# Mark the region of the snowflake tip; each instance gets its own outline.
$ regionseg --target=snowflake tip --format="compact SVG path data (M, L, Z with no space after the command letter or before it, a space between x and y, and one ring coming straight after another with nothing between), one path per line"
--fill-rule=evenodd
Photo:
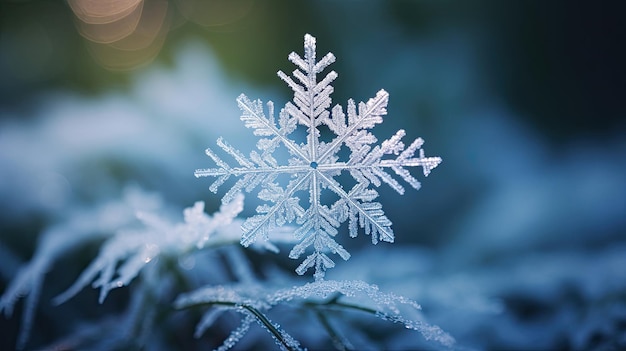
M305 48L311 48L314 50L315 50L316 42L316 38L311 35L307 33L304 37L304 44Z

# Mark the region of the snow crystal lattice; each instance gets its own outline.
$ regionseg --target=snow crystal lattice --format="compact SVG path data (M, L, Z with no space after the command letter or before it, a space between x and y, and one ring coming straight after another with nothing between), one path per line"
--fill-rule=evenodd
M289 254L290 258L297 259L313 245L313 252L307 256L295 271L302 276L310 267L315 267L315 279L323 279L325 270L335 265L326 253L331 252L346 260L351 256L334 238L341 224L348 221L350 237L356 237L360 226L375 244L379 241L394 242L392 223L383 212L381 204L374 201L379 194L370 185L379 186L384 182L400 194L404 194L404 188L388 171L392 171L415 189L420 189L420 182L409 173L406 167L422 167L425 177L442 161L440 157L425 157L421 138L416 139L406 148L401 140L406 131L401 130L380 145L373 146L377 139L369 130L384 120L389 94L382 89L366 103L361 102L357 105L351 98L348 102L347 117L340 105L336 105L329 111L332 101L330 96L334 89L331 84L338 76L333 70L318 82L317 75L336 60L331 52L316 62L316 39L307 33L304 38L304 58L292 51L288 59L298 67L293 73L295 80L281 71L277 74L294 92L293 101L285 104L275 121L273 102L267 102L268 116L260 100L253 101L243 94L236 99L242 112L241 118L247 128L254 128L254 135L260 137L257 143L258 151L251 151L248 157L219 137L216 144L236 160L238 166L232 167L209 148L205 152L219 167L195 170L195 177L217 177L216 181L209 187L214 194L220 186L232 176L239 178L221 200L227 204L241 191L251 192L259 186L258 198L269 203L256 207L257 214L247 219L242 226L241 244L247 247L260 237L268 241L268 234L272 229L295 221L299 226L294 235L298 241ZM348 191L334 178L346 170L357 183ZM298 143L289 137L301 125L307 128L306 144ZM290 155L287 164L280 164L273 156L274 151L282 145ZM321 194L326 188L339 198L330 205L322 204ZM325 126L336 136L329 142L320 141L320 126ZM309 206L304 209L296 192L309 191ZM351 153L347 161L341 161L338 153L345 145ZM286 186L278 184L277 177L286 174L291 176Z

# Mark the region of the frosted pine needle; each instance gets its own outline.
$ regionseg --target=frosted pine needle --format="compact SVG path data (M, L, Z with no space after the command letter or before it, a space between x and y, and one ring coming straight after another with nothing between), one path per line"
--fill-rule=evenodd
M376 146L377 138L369 131L377 124L382 123L390 95L383 89L365 103L348 100L347 115L339 104L331 108L332 83L337 77L337 72L331 71L318 81L318 74L335 61L335 56L330 52L316 62L316 39L307 33L304 38L304 58L294 52L289 55L289 60L297 66L291 77L279 70L278 75L294 91L294 98L281 109L276 121L273 102L267 102L267 116L261 100L253 101L243 94L236 99L242 112L240 119L259 138L256 151L251 151L248 157L219 137L216 144L238 163L232 167L209 148L205 153L216 163L217 168L195 170L195 177L214 177L218 179L209 187L213 193L232 176L238 179L221 200L227 204L241 191L251 192L259 187L258 198L268 203L256 207L257 214L247 219L242 226L241 244L246 247L260 238L268 240L268 233L275 228L295 221L299 226L294 235L298 242L288 255L296 260L312 248L311 252L296 269L297 274L303 274L311 267L315 267L315 279L323 279L325 270L335 265L327 253L331 252L346 260L350 257L349 252L334 239L341 224L347 221L350 237L356 237L360 226L375 244L380 241L394 242L392 223L382 210L382 205L375 201L379 193L371 187L385 183L402 195L406 189L393 177L394 173L415 189L420 189L420 182L409 173L407 167L421 167L425 177L442 161L440 157L426 157L422 148L424 140L417 138L407 148L401 140L406 131L402 130ZM345 171L357 182L351 189L347 189L335 178ZM297 143L291 136L299 126L305 127L307 132L306 143ZM287 162L280 163L272 154L279 148L283 148L290 154ZM326 128L335 135L328 143L320 140L321 132ZM308 206L301 206L299 192L309 192ZM336 200L322 202L323 191L329 191L335 195ZM351 153L346 160L341 160L338 153L345 147ZM279 181L282 175L289 176L288 180Z

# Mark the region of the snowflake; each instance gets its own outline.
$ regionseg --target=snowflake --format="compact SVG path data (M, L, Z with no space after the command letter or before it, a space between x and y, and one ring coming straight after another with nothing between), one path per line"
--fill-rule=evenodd
M294 221L300 226L294 233L297 242L288 256L296 260L312 246L313 250L295 270L301 276L311 267L315 267L315 279L323 279L325 270L335 265L326 253L332 252L347 260L351 255L334 239L341 224L348 221L350 237L356 237L360 226L375 244L379 241L394 242L394 235L390 221L383 212L381 204L374 201L379 194L370 185L379 186L384 182L400 194L404 194L404 187L390 174L391 170L415 189L420 189L420 182L412 176L406 168L421 166L426 177L442 160L438 157L425 157L421 138L416 139L406 148L401 140L406 131L401 130L380 145L373 146L377 139L369 130L383 121L389 96L383 89L366 103L356 104L351 98L348 102L347 119L342 107L338 104L330 110L333 88L330 84L337 78L337 72L331 71L319 82L316 76L336 60L331 52L316 62L316 39L307 33L304 38L304 59L293 51L288 59L298 67L293 73L295 80L281 71L277 74L294 92L293 102L287 102L275 121L273 102L267 102L268 116L260 100L252 101L243 94L236 99L242 112L241 119L247 128L253 128L255 136L261 137L257 144L258 151L251 151L248 158L221 138L217 139L217 145L236 160L239 166L233 168L208 148L205 152L219 167L195 170L195 177L217 177L209 189L213 192L232 176L239 178L221 200L228 204L240 191L250 192L259 187L258 197L268 203L257 207L257 214L247 219L242 226L241 244L246 247L261 237L268 241L268 234L272 229ZM348 172L356 184L350 189L345 189L336 178L344 171ZM292 138L299 124L307 128L306 143L299 143ZM286 149L290 156L287 163L278 163L273 154L280 147ZM309 191L309 207L302 207L297 192ZM328 204L321 203L323 191L331 191L337 199ZM334 134L332 141L321 141L322 131L328 130ZM351 154L343 162L339 155L345 146ZM279 175L290 175L289 180L279 184ZM419 149L419 157L413 156Z

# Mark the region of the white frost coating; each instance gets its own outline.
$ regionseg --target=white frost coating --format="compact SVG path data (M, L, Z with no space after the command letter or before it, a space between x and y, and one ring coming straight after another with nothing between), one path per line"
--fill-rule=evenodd
M95 288L100 288L99 303L103 302L110 291L127 285L148 265L163 253L173 256L179 256L200 248L221 246L234 243L239 239L241 221L236 218L243 208L243 194L237 194L231 203L221 205L219 211L210 217L204 210L204 203L200 201L183 211L184 219L182 223L172 223L160 217L156 213L139 211L135 215L145 227L140 229L127 229L117 230L102 246L98 255L69 288L54 299L55 304L63 303L75 295L86 286L90 284ZM234 255L238 253L229 253L236 273L240 278L250 280L252 276L249 266L240 264L244 261ZM276 233L272 233L271 238L277 242L288 242L285 237L293 232L293 228L286 227ZM261 243L257 246L275 251L275 246ZM11 295L17 295L14 291Z
M273 289L262 287L257 285L243 284L235 286L208 286L179 296L174 302L174 306L180 309L205 304L213 304L222 308L219 304L230 303L237 312L244 313L240 306L247 305L263 311L268 311L275 306L298 300L303 301L322 301L320 305L324 305L323 301L331 299L340 294L341 302L347 301L352 305L372 312L379 318L404 325L408 329L416 330L422 334L426 340L433 340L447 347L453 346L455 342L454 338L435 325L428 324L415 312L421 310L420 304L408 298L390 293L381 292L377 286L358 280L346 280L342 281L326 280L320 280L303 285L280 289ZM214 310L209 310L205 318L211 319ZM331 305L327 305L336 309L342 309L342 304ZM413 312L410 317L405 316L404 312ZM281 333L285 330L279 329Z
M72 297L91 282L94 288L101 288L99 300L101 304L110 290L128 285L143 269L162 253L175 254L182 254L197 247L212 246L232 242L232 238L220 236L225 227L232 231L231 225L243 207L243 195L239 194L232 202L221 206L220 211L211 217L204 212L204 202L196 202L193 207L187 208L183 211L184 217L184 223L173 224L150 212L138 212L137 217L144 224L145 228L132 230L120 230L103 244L98 256L82 273L72 286L54 299L55 303L60 304Z
M379 241L394 242L394 235L390 221L383 212L381 204L374 201L378 196L377 190L371 189L372 184L377 187L384 182L400 194L404 194L404 187L392 176L393 172L415 189L419 189L421 183L408 172L407 167L422 167L425 177L442 161L440 157L426 157L422 148L423 140L419 137L406 148L401 139L405 134L403 129L387 140L376 146L377 139L369 130L383 121L389 96L383 89L365 103L348 100L347 115L339 104L331 108L332 83L338 74L332 70L318 82L317 75L336 60L331 52L316 62L315 38L307 34L304 39L304 58L295 53L289 54L289 60L298 67L292 74L293 78L279 70L278 75L294 91L294 98L281 109L276 122L273 102L267 102L267 116L260 100L253 101L243 94L236 99L242 112L240 119L258 136L257 149L246 156L221 138L217 139L217 145L236 160L237 166L231 166L210 149L205 152L219 167L195 170L195 177L217 177L209 189L213 192L232 176L238 179L221 200L228 204L240 191L250 192L259 187L258 197L268 203L257 207L257 214L244 221L241 245L248 246L261 238L266 241L275 228L295 221L300 227L294 234L298 242L288 256L297 260L312 246L314 251L307 256L295 271L303 275L310 267L315 267L315 279L323 279L325 270L335 265L326 253L332 252L347 260L351 256L334 238L341 224L348 221L350 237L356 237L360 226L375 244ZM358 183L351 189L346 189L334 178L346 170ZM289 138L299 125L306 127L308 136L304 145ZM286 163L279 163L272 153L281 146L291 155ZM321 203L321 192L328 189L339 199L329 204ZM335 136L329 143L320 140L320 126L328 128ZM309 192L309 204L306 208L300 205L299 191ZM351 153L347 160L339 160L338 152L346 146ZM281 185L276 179L282 175L290 175L287 185Z
M225 341L215 351L225 351L230 349L246 334L250 327L250 326L254 321L254 317L251 315L246 315L239 327L232 331Z
M431 325L421 320L415 320L403 317L400 306L405 305L420 311L422 307L416 302L408 298L390 293L381 292L377 286L359 280L347 281L330 281L318 281L287 289L277 291L272 295L268 296L268 303L274 305L295 299L302 299L319 298L326 299L337 293L352 298L359 298L362 294L368 298L364 300L362 298L358 303L364 303L363 307L367 307L377 310L376 314L379 318L393 322L403 324L406 328L418 331L423 335L426 340L434 340L445 346L450 347L455 343L454 338L435 325Z
M75 209L75 215L68 220L50 228L40 235L37 249L31 260L20 268L3 294L0 298L0 311L4 311L6 316L11 316L15 303L22 297L27 295L17 345L17 349L24 348L30 332L44 277L56 260L82 244L96 240L113 232L118 228L133 221L132 213L138 210L151 210L161 206L161 201L159 197L145 192L135 187L130 186L124 189L123 199L105 203L93 209Z

